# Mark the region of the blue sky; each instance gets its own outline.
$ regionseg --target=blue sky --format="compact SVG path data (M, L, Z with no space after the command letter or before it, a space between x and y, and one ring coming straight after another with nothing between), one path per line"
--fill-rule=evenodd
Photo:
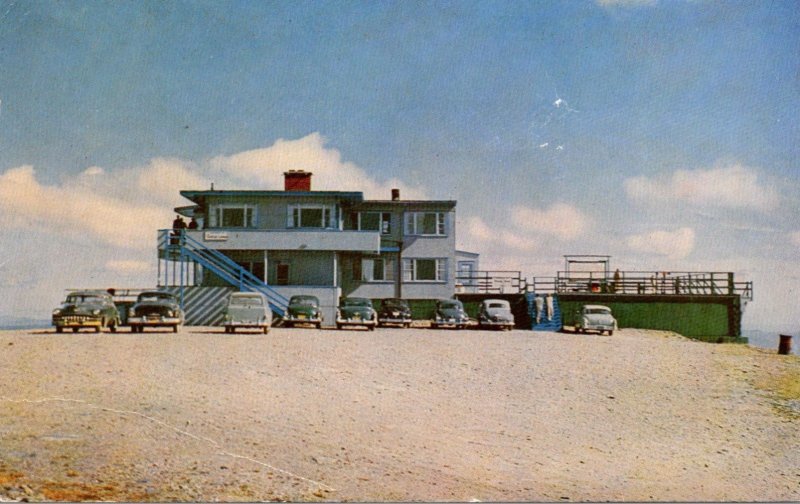
M755 283L755 300L746 308L745 327L800 332L800 304L793 301L800 278L800 170L798 164L800 93L800 10L795 2L578 0L551 2L3 2L0 6L0 232L0 315L47 316L66 288L88 286L151 286L155 280L155 229L169 225L172 207L184 204L177 191L209 187L280 188L282 169L310 168L316 189L364 190L368 197L387 197L390 187L400 187L406 196L458 199L458 245L482 253L484 268L521 270L525 275L551 275L562 266L563 254L609 254L620 269L732 271Z

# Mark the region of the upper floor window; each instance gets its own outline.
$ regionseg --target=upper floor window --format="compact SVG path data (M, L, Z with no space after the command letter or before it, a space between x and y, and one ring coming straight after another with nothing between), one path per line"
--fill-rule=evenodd
M337 228L338 225L333 206L311 205L289 205L288 210L287 228Z
M405 235L412 235L446 236L445 221L445 212L410 212L405 214Z
M358 230L365 231L379 231L383 234L391 234L391 213L387 212L358 212Z
M228 228L243 227L245 228L254 227L254 206L241 205L239 206L217 206L214 211L214 215L216 222L213 224L217 227L224 227Z

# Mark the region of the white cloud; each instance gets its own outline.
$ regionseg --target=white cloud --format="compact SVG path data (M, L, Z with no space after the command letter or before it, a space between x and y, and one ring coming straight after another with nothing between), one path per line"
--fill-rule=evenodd
M713 206L731 208L747 208L763 211L771 210L777 206L779 199L777 189L760 183L758 172L751 168L736 164L731 166L691 170L677 170L671 174L652 178L641 176L627 179L624 183L625 190L630 199L642 202L658 204L672 202L686 203L697 206Z
M136 186L140 189L139 196L147 195L147 198L158 202L167 203L181 200L179 190L198 190L210 188L210 183L207 178L198 174L198 168L190 163L178 159L157 158L150 161L148 165L135 171Z
M546 209L529 208L524 206L516 206L511 209L511 219L513 224L523 231L554 236L562 240L568 240L575 239L585 231L589 223L589 217L573 206L563 203L557 203Z
M51 186L40 184L31 165L6 170L0 177L0 229L36 228L51 233L56 240L59 235L83 238L125 248L152 248L155 241L155 231L160 223L164 227L169 224L170 209L156 206L144 201L137 204L122 201L110 195L96 192L79 182L74 184L66 183L61 186Z
M358 191L363 193L367 199L390 199L392 187L400 189L402 199L426 199L426 193L421 187L410 186L396 179L379 182L369 176L367 172L352 162L342 160L341 154L337 149L325 147L326 139L318 133L313 133L299 139L292 140L279 139L270 147L246 151L230 156L221 156L210 159L209 163L212 168L227 175L236 186L231 188L264 189L282 189L284 171L301 169L312 172L312 190ZM219 183L215 187L222 188Z
M468 217L465 221L466 227L464 241L467 244L465 248L471 251L482 250L502 250L511 249L519 251L533 251L539 249L536 240L505 229L489 227L480 217Z
M637 235L631 235L626 238L626 242L629 248L635 251L648 254L654 254L667 257L671 259L681 259L686 257L691 253L694 248L695 238L695 233L693 229L686 227L671 231L659 230Z

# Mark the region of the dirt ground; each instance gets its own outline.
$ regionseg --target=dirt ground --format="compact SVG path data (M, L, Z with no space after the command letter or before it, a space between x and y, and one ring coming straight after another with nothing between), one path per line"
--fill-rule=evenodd
M665 332L620 330L613 337L524 331L501 332L410 329L380 329L373 332L275 328L268 334L225 334L221 329L189 327L178 332L56 334L51 330L0 332L0 500L233 501L518 501L684 501L800 501L800 358L743 346L700 343Z

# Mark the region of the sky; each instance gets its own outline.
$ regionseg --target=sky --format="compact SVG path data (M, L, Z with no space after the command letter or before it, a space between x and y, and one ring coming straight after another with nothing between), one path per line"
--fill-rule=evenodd
M0 1L0 316L47 318L70 287L154 287L157 275L156 230L170 226L174 207L189 204L178 192L189 189L282 189L282 171L301 168L314 172L313 190L363 191L367 198L389 199L391 188L400 188L402 198L457 199L457 248L481 253L481 269L520 270L524 276L552 276L564 267L564 254L610 254L612 269L655 271L731 271L754 284L754 299L745 308L743 327L800 334L800 165L800 12L795 1L606 0L514 2L204 1Z

